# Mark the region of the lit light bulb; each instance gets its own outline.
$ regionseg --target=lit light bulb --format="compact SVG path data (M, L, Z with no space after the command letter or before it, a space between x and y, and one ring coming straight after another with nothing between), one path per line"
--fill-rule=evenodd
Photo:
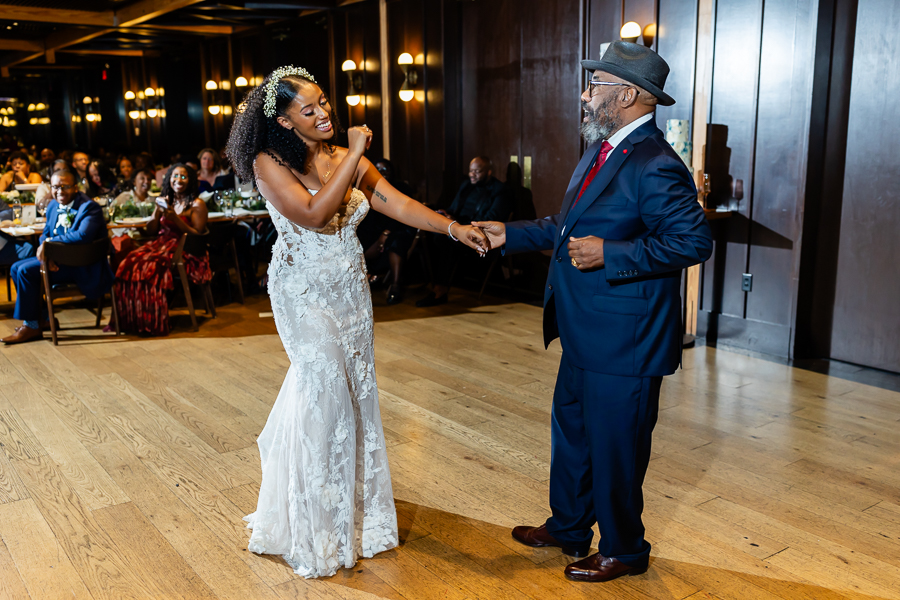
M87 121L92 122L94 121L94 114L90 113L88 113L85 117Z
M245 77L241 76L239 76L235 81L235 86L238 87L245 87L248 85L248 81Z
M360 102L360 95L349 95L347 96L346 97L346 101L349 106L357 106Z
M152 118L156 118L158 116L158 112L157 109L152 108L147 110L147 113L148 117Z
M408 65L413 64L413 59L410 53L402 53L398 58L398 65Z
M27 108L27 111L32 111L36 110L36 108L35 104L31 103L33 104L29 104Z
M144 94L146 97L150 97L155 96L155 91L153 88L149 87L144 90Z
M399 96L402 101L407 102L411 101L415 94L414 90L408 89L401 89L399 92Z
M217 105L212 105L208 107L208 111L213 115L217 115L220 113L221 107Z
M124 98L127 100L134 100L135 98L135 93L132 91L126 91Z
M43 117L38 120L39 124L46 125L50 123L50 118L48 117Z
M140 114L138 110L133 110L128 112L128 115L131 119L135 120L139 118Z
M44 110L48 107L43 103L38 103L36 106L35 110L42 111L40 110Z
M88 105L92 103L92 98L89 96L85 96L83 99L83 104Z
M355 61L348 59L343 62L342 67L342 71L353 71L357 69L357 65L356 65Z
M624 41L635 42L642 33L642 28L637 22L629 21L623 25L620 31L620 38Z
M205 85L206 90L214 90L218 89L218 86L216 82L212 80L208 80Z
M29 124L31 125L35 125L38 124L38 118L34 117L33 117L29 120Z

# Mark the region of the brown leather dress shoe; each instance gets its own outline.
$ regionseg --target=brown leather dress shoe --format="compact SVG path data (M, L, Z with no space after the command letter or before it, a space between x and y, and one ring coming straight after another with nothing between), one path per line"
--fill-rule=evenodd
M16 328L13 334L4 338L0 339L0 342L8 345L12 344L28 342L37 339L42 339L43 335L41 329L33 329L23 325Z
M567 565L565 569L565 576L570 580L593 582L605 582L624 575L637 575L646 572L647 567L635 567L627 565L614 558L609 558L597 553L587 558Z
M512 537L522 544L532 547L557 547L561 548L563 553L578 558L586 557L590 551L590 546L576 547L572 547L564 545L547 532L545 524L538 527L522 526L515 527L512 531Z

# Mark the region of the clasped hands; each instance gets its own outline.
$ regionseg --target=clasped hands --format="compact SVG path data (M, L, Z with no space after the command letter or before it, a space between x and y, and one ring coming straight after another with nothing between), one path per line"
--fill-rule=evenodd
M581 271L596 269L604 266L603 239L595 236L578 237L570 237L567 246L568 252L572 265ZM474 221L472 226L481 230L486 236L490 248L498 248L506 243L506 228L505 223L489 221Z

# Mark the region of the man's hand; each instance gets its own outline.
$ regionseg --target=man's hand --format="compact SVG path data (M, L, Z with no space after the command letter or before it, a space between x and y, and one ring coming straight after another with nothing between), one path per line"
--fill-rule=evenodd
M36 257L39 261L43 262L44 248L44 243L41 243L38 248L36 252ZM59 270L59 267L52 261L48 261L48 268L50 272L55 272Z
M506 228L504 223L491 221L477 221L472 223L473 226L481 228L486 235L492 249L502 247L506 242Z
M582 271L600 268L604 266L603 239L593 236L588 236L580 238L571 237L567 247L574 266Z
M487 237L481 229L471 225L462 225L455 223L456 233L453 234L458 240L476 251L483 258L490 248Z

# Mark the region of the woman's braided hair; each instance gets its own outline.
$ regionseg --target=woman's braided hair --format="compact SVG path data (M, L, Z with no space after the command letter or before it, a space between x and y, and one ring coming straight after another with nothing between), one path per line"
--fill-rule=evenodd
M253 165L256 158L261 152L266 152L281 164L304 174L308 171L307 162L308 147L293 131L278 124L277 116L286 116L286 111L302 86L312 84L311 80L296 74L281 76L280 69L267 77L261 85L251 90L238 108L226 147L226 154L241 180L250 181L254 179ZM273 116L265 116L267 89L273 77L281 77L273 85L275 103ZM343 131L333 109L329 116L335 132Z

